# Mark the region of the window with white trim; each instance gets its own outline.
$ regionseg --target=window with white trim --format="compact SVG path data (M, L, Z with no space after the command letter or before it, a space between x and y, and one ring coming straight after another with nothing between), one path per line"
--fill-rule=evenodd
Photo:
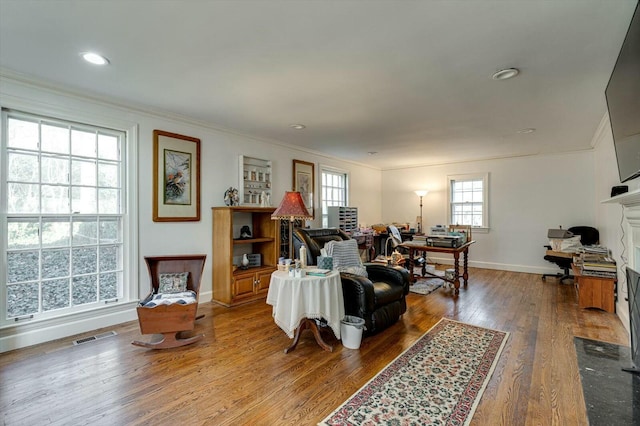
M450 224L459 225L470 225L474 228L489 228L488 217L488 173L480 174L450 175L447 179L448 183L449 211L448 215Z
M328 227L328 207L337 206L347 206L348 184L347 173L338 170L326 168L321 168L321 194L322 216L322 227Z
M124 287L123 254L127 245L124 236L125 206L126 132L8 110L2 110L2 185L0 189L3 227L1 240L5 275L0 280L2 295L0 324L27 319L45 319L98 308L127 297L129 289Z

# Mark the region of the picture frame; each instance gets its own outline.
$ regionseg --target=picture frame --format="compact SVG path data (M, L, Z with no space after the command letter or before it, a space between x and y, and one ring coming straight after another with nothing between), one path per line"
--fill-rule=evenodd
M153 222L163 222L200 221L200 139L155 129L153 135Z
M314 163L293 159L293 191L297 191L301 193L302 198L309 213L315 218L314 203L315 179L315 167Z

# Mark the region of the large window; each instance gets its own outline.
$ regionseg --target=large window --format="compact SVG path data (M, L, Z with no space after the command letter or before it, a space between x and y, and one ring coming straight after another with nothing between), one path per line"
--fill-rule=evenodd
M328 207L335 206L347 206L347 183L348 185L347 173L335 169L321 168L321 179L322 227L328 227Z
M460 225L470 225L475 228L488 228L488 174L484 174L462 175L448 176L449 212L450 223Z
M0 202L2 206L2 245L5 276L0 278L2 296L0 324L28 319L43 319L95 308L117 301L126 294L123 284L123 269L125 197L125 154L126 134L120 131L5 110L2 114L2 184Z

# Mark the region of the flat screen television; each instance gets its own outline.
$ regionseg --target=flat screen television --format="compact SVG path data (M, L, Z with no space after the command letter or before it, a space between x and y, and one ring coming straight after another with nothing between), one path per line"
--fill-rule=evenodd
M612 130L620 180L624 182L640 176L640 11L637 3L635 11L605 92Z

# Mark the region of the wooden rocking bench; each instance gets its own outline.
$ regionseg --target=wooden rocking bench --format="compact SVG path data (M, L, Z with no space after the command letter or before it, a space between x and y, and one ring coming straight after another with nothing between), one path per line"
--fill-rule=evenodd
M161 256L145 257L148 270L151 281L152 291L141 303L137 308L137 312L140 328L142 334L162 334L162 340L149 342L133 341L132 345L155 349L173 348L194 343L202 339L205 335L201 334L185 338L179 336L180 332L194 330L195 320L203 317L204 315L197 317L198 296L206 255L183 255L179 256ZM185 304L178 303L166 304L159 303L154 306L144 306L143 304L154 305L148 303L157 295L160 287L160 274L174 274L188 271L186 289L195 292L195 303Z

